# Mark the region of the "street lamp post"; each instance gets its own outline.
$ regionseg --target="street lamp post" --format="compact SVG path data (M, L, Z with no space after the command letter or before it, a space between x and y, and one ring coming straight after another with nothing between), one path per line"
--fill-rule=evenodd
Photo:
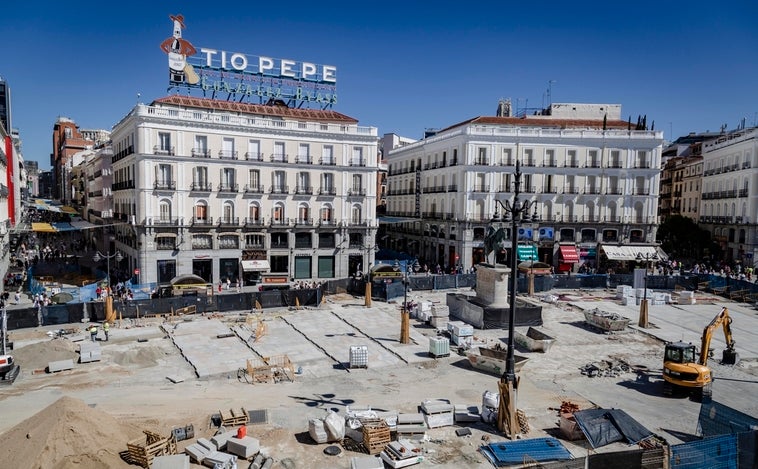
M408 302L407 298L409 281L410 270L413 269L414 273L417 272L420 267L418 260L414 260L413 264L409 266L407 260L404 277L404 299L401 312L401 323L400 344L406 344L410 343L409 331L410 329L410 322L409 313L407 306ZM398 271L400 268L400 263L396 260L393 267Z
M640 251L635 258L638 262L645 261L644 290L643 299L640 304L639 321L638 323L639 327L647 328L649 326L648 322L649 314L649 306L647 296L647 282L649 270L649 262L659 259L656 253L648 254L647 253L643 255Z
M110 280L110 259L114 259L117 263L122 261L123 257L119 250L114 253L110 254L103 254L98 251L97 250L93 257L93 261L97 263L101 261L102 259L106 259L107 267L106 265L107 270L106 275L107 284L110 288L111 283Z
M370 258L369 253L373 249L375 253L379 251L379 245L375 245L372 247L362 247L365 251L364 262L366 272L363 278L365 285L365 307L372 307L372 297L371 274L371 264L369 261Z
M492 223L511 222L511 275L508 334L506 362L506 369L500 380L499 387L500 394L498 416L498 429L514 440L519 432L519 425L516 417L518 380L515 371L515 364L514 347L516 298L517 290L517 227L520 221L539 221L535 201L519 201L521 178L520 164L517 159L516 164L514 183L514 198L512 203L495 199L496 205ZM498 206L503 209L504 214L502 218L498 212ZM534 213L531 217L528 211L534 207Z

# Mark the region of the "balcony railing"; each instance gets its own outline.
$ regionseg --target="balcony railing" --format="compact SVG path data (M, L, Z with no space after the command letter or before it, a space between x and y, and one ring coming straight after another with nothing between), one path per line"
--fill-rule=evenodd
M288 218L279 218L277 219L271 219L271 226L289 226L290 224L290 219Z
M239 226L239 217L222 217L218 219L218 225L223 226Z
M622 193L621 189L616 187L617 188L607 188L606 190L606 194L609 195L621 195Z
M289 159L287 154L272 154L270 158L271 163L272 162L281 162L286 163L290 160Z
M351 226L355 226L364 225L366 224L366 220L358 218L353 218L348 221L348 224Z
M361 158L362 159L356 158L352 158L354 159L350 159L350 166L366 167L366 160Z
M346 194L350 197L365 196L366 194L366 189L362 188L353 188L348 190L348 194Z
M334 187L321 187L319 190L319 195L329 195L333 196L336 195L336 188Z
M135 185L134 181L123 181L115 183L111 186L113 191L130 189L134 189Z
M237 160L238 158L238 151L234 150L220 150L218 154L219 158L222 159L226 159Z
M152 217L147 219L147 225L170 226L181 226L183 218L181 217L162 216L160 217Z
M246 152L245 155L245 159L249 161L263 161L263 154L259 152Z
M320 219L318 223L319 223L320 226L329 227L336 227L337 223L335 219Z
M336 159L333 157L329 158L323 157L320 160L319 164L329 166L335 166L336 164Z
M265 222L266 221L262 218L253 218L247 217L249 218L245 218L244 222L245 226L250 227L259 227L264 226Z
M193 217L192 220L192 225L195 226L209 226L213 225L213 218L211 217L203 217L201 218L197 217Z
M210 158L211 156L211 152L209 149L199 148L193 148L191 151L191 156L194 158Z
M295 194L298 195L312 195L313 193L313 187L297 186L296 186L295 190Z
M312 159L310 156L306 156L298 155L295 159L295 163L300 164L310 164L312 163Z
M314 221L313 218L298 218L294 220L295 226L313 226Z
M601 193L601 191L599 187L590 187L592 186L584 188L585 194L588 194L597 195Z
M156 155L167 155L174 156L175 152L174 147L163 147L159 145L155 145L153 148L153 154Z
M543 166L546 167L557 167L557 161L553 160L543 160Z
M577 161L566 161L564 165L564 167L577 168L579 167L579 165Z
M452 184L447 186L447 191L450 192L456 192L458 187L457 184Z
M485 193L490 191L490 186L488 185L474 185L472 189L472 192Z
M236 184L223 183L219 185L218 192L229 193L234 193L238 192L239 188L240 187Z
M190 186L190 191L199 192L211 192L212 190L212 183L204 182L193 182Z
M155 180L154 183L154 189L157 190L176 190L176 181L159 180Z
M622 163L619 161L612 161L608 164L608 168L615 169L621 169L622 167Z
M289 192L289 187L287 186L272 186L270 189L270 193L273 194L288 194Z
M264 186L262 185L248 185L250 184L244 186L244 192L248 194L263 194L264 192Z

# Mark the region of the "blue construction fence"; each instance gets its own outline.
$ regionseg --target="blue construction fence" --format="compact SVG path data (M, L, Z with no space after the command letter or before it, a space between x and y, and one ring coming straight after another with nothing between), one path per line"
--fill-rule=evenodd
M188 306L196 306L196 313L217 312L248 311L257 310L259 306L263 309L280 307L319 306L324 295L322 289L301 289L299 290L279 290L247 293L226 293L222 295L206 296L202 295L151 299L147 298L122 301L114 298L113 307L118 318L133 319L148 316L167 314ZM7 309L7 320L8 330L33 327L44 325L58 325L80 323L86 318L91 321L101 321L105 319L105 304L102 300L61 304L53 304L43 307L41 311L34 307Z

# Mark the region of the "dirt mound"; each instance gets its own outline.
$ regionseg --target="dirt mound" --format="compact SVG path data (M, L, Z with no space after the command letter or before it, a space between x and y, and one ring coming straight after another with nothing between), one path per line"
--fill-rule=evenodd
M132 348L131 350L121 352L114 352L112 355L112 361L117 364L123 366L137 365L144 367L154 366L158 364L160 360L166 356L166 352L160 347L147 347Z
M75 364L78 360L78 346L69 340L64 338L54 338L49 340L32 344L13 350L12 354L16 363L20 365L23 370L29 371L37 369L44 369L50 362L68 359L73 359Z
M46 408L12 428L0 436L0 467L17 468L52 468L56 469L73 468L131 467L120 458L119 453L125 450L127 441L141 436L141 431L135 427L120 422L105 412L91 408L80 400L65 396Z

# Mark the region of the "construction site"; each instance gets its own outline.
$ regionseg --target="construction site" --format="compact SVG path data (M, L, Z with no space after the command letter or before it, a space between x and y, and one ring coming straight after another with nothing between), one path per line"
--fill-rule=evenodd
M374 468L407 466L445 468L534 467L755 467L755 431L758 413L758 317L752 304L736 302L712 292L690 292L686 302L677 301L678 292L651 306L641 327L639 306L624 300L622 289L558 290L528 297L528 303L542 308L538 326L516 326L519 427L512 438L497 429L498 384L504 371L496 353L507 344L507 328L477 328L447 314L448 295L471 295L469 289L410 292L413 305L407 343L402 343L403 321L399 302L375 302L368 308L362 298L343 293L325 296L320 305L219 313L185 310L112 321L107 338L98 323L93 336L89 323L18 329L9 333L14 361L21 369L13 383L0 387L0 432L5 443L0 450L0 467L27 468L151 467L165 469L198 467L239 468ZM701 346L706 329L712 358L705 364L714 379L696 393L684 388L672 390L663 374L680 373L669 363L667 343ZM716 435L721 415L745 426ZM725 348L740 354L732 363L720 359ZM729 335L720 334L724 311L728 311ZM735 444L724 435L750 434L752 439L734 436ZM589 318L601 310L603 322Z

